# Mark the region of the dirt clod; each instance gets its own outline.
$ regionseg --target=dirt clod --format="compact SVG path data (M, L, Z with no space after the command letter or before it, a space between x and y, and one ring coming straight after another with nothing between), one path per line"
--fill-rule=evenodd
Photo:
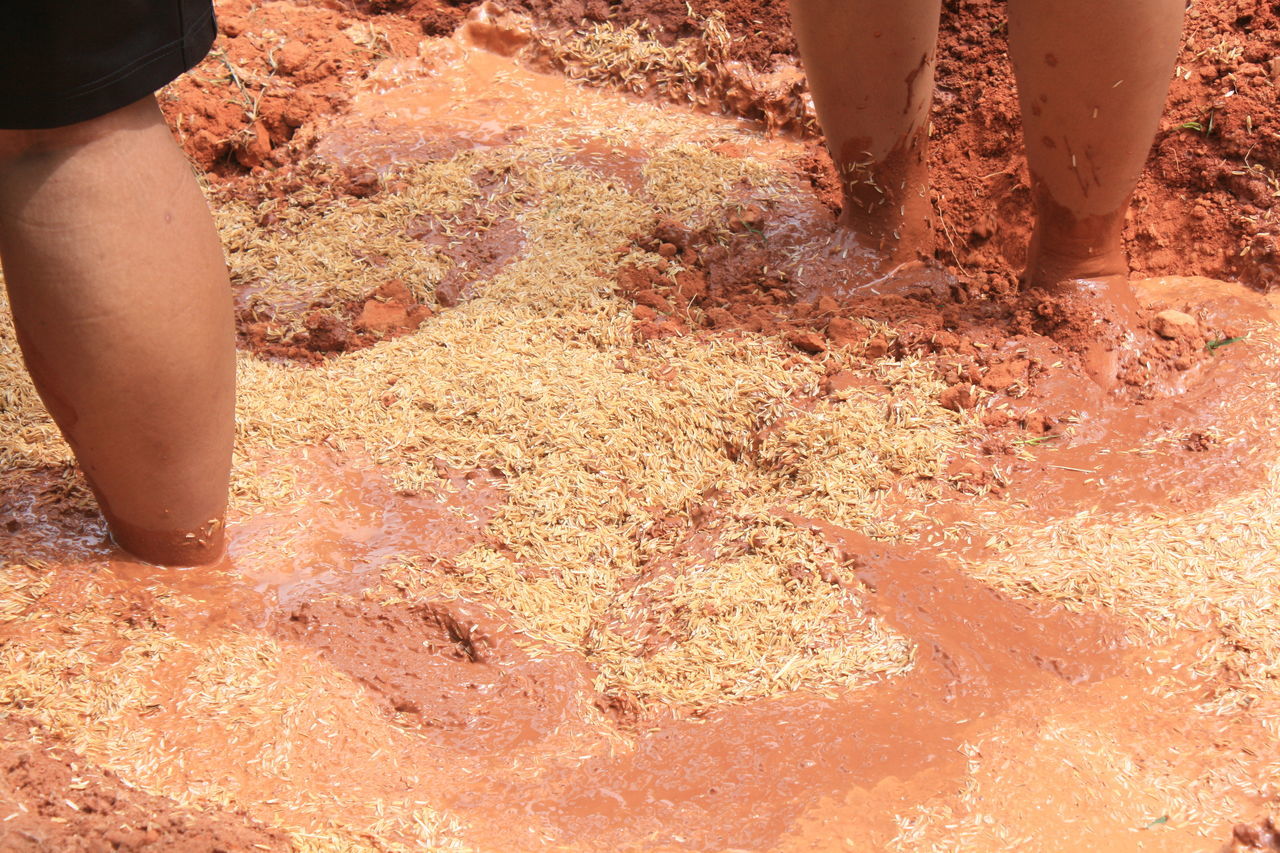
M965 384L957 384L946 388L939 397L939 402L944 408L958 412L973 408L977 402L977 397L972 386Z
M821 336L814 332L797 331L790 333L787 337L788 342L798 350L811 354L818 354L824 352L827 348L826 342Z
M1183 312L1172 309L1167 309L1156 314L1152 323L1153 330L1163 338L1173 340L1180 338L1191 338L1198 337L1200 333L1198 321L1193 317Z

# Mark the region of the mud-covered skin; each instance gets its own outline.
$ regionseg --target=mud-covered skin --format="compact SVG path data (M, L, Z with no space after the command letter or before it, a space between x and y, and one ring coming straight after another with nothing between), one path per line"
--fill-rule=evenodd
M1127 284L1128 265L1120 237L1128 204L1151 146L1172 75L1184 5L1178 0L1147 0L1123 4L1088 2L1067 8L1037 0L1014 0L1009 7L1010 53L1016 74L1031 182L1035 223L1024 276L1026 287L1071 295L1085 303L1097 303L1099 320L1123 330L1137 329L1137 301ZM1092 361L1095 376L1102 382L1113 381L1120 360L1095 351Z
M1010 2L1010 46L1019 85L1036 223L1024 275L1026 286L1096 304L1096 319L1109 330L1087 358L1092 375L1102 384L1115 384L1120 368L1119 347L1137 322L1137 304L1124 279L1129 269L1120 244L1124 213L1153 138L1176 53L1182 7L1178 0L1146 0L1117 7L1104 3L1063 7L1032 0ZM933 230L927 195L926 123L932 96L938 3L929 0L899 5L832 3L825 0L793 0L794 25L820 121L843 188L844 208L841 221L895 263L915 254L932 254Z
M1121 382L1126 364L1140 359L1141 343L1133 337L1143 332L1138 303L1127 281L1129 267L1120 238L1127 208L1154 137L1176 56L1183 6L1180 0L1151 0L1122 4L1087 2L1068 9L1036 0L1016 0L1010 3L1010 53L1017 79L1031 183L1034 224L1023 281L1026 288L1066 296L1094 310L1100 335L1084 354L1089 375L1106 388Z
M913 0L901 4L849 3L842 0L796 0L791 3L793 29L802 52L809 84L844 197L841 221L885 258L876 268L933 253L934 233L932 210L928 195L928 118L933 91L939 0Z

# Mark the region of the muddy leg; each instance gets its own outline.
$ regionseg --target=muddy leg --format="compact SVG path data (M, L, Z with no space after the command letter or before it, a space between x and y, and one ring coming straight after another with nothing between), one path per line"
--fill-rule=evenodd
M928 116L932 96L940 0L791 0L793 27L828 148L843 180L845 204L841 221L894 262L932 253L933 231L926 159Z
M1157 128L1177 54L1184 0L1009 0L1010 53L1017 77L1036 218L1026 274L1028 286L1087 293L1131 312L1137 302L1127 281L1128 265L1120 240L1126 209L1146 159Z
M144 560L189 566L212 561L220 552L233 428L234 348L230 292L222 251L203 197L154 100L149 98L100 118L51 131L0 131L0 254L24 358L45 403L77 455L119 545Z

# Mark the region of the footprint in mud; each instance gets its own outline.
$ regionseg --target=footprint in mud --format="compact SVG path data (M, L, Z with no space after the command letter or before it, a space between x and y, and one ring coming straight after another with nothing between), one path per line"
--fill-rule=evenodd
M518 647L508 631L471 607L454 601L390 605L344 598L328 598L302 603L277 620L272 630L278 637L316 649L327 662L351 676L379 696L388 713L428 734L435 732L447 739L450 746L472 752L520 746L540 740L556 729L577 705L575 698L590 687L585 675L563 661L531 656Z

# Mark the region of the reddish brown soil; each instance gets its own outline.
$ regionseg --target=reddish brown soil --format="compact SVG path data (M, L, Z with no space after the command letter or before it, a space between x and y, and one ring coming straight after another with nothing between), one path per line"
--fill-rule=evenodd
M47 744L39 727L15 717L0 721L0 836L0 849L14 853L53 851L100 853L107 851L148 851L152 853L229 853L233 851L290 849L283 835L235 813L191 812L166 799L129 788L109 771L99 770L71 751Z
M291 3L255 3L248 0L219 0L217 7L220 35L210 55L192 72L167 89L160 101L188 154L203 171L227 176L260 166L279 166L293 159L289 145L300 128L317 115L341 109L348 101L350 85L386 56L413 53L419 34L412 22L396 16L379 17L370 31L366 15ZM304 148L311 140L298 140Z
M1234 828L1232 842L1230 849L1232 853L1251 853L1256 850L1265 853L1272 851L1280 851L1280 830L1269 817L1252 824L1239 824Z
M275 321L270 310L254 304L238 309L237 330L241 345L262 356L316 363L328 356L364 349L381 340L397 337L417 329L423 321L433 315L432 309L415 301L402 281L393 278L377 288L364 299L337 305L318 304L305 316L303 330L291 332Z

